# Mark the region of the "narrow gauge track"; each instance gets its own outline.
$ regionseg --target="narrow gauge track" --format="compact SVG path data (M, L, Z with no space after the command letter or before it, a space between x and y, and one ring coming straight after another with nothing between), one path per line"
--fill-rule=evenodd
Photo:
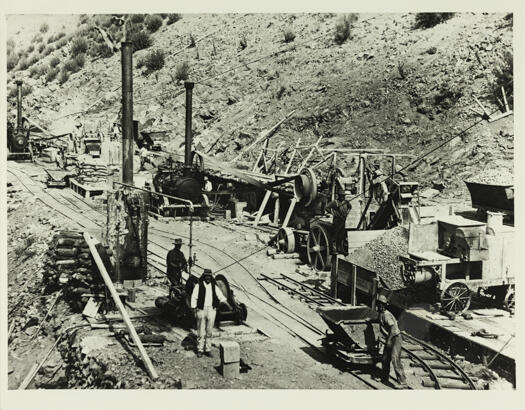
M280 308L249 291L243 286L232 280L232 286L242 291L249 298L253 297L263 303L269 308L273 309L273 314L266 312L260 312L263 316L270 317L271 321L277 325L286 328L289 333L297 337L324 356L326 356L326 352L319 347L315 342L324 332L320 329L310 324L298 315L279 302L265 287L261 285L248 269L225 251L213 245L197 240L195 241L215 250L231 259L250 275L258 285ZM67 218L75 222L82 227L87 228L87 226L100 228L104 225L96 220L91 220L79 212L78 206L73 203L77 200L70 200L61 195L62 201L57 200L54 196L44 190L28 175L19 168L15 172L8 169L8 172L15 176L24 188L39 199L45 204ZM368 380L353 370L346 372L359 380L364 384L373 389L378 389L380 385ZM104 215L80 198L78 200L90 207L94 214L98 214L99 218ZM162 234L168 234L172 235L175 233L150 227L150 231L156 231ZM284 323L290 319L296 324L298 324L305 330L299 331L296 327L292 327L292 323ZM31 181L24 182L18 173L22 174ZM149 240L156 245L164 249L167 249L150 238ZM158 270L162 270L157 265L164 265L158 261L153 267ZM178 236L189 237L177 233ZM73 212L66 212L67 209Z
M423 388L442 389L465 389L476 390L475 382L451 359L428 344L417 339L403 331L404 342L403 347L404 357L411 361L411 366L422 370L419 374L422 378L422 384ZM228 253L220 248L194 238L195 241L227 257L238 265L252 277L255 282L274 303L271 303L250 291L231 278L232 286L240 290L250 299L254 298L273 310L273 314L266 311L260 313L325 356L327 354L313 340L325 334L323 331L280 303L253 275L245 266ZM98 227L105 226L98 220L105 215L81 198L69 197L63 193L59 194L61 200L42 189L32 178L19 168L16 172L8 169L11 174L15 176L25 189L60 214L86 228L92 227L92 223ZM341 303L332 298L322 295L318 291L283 275L279 278L269 278L271 283L296 293L305 300L321 305L328 303ZM165 272L165 266L162 255L150 251L157 259L154 263L148 262L151 266L160 271ZM171 238L174 233L150 226L150 233L157 237ZM373 389L378 389L377 385L370 382L354 371L347 372ZM299 324L307 331L308 335L293 328L284 321L291 320ZM150 235L149 241L164 250L169 249L160 242L153 240ZM30 188L29 180L24 182L17 172L24 174L32 183ZM218 259L207 252L200 250L210 258L218 263ZM177 232L177 235L186 238L190 238ZM84 213L91 213L91 218L87 217ZM71 212L66 212L63 207L68 208Z

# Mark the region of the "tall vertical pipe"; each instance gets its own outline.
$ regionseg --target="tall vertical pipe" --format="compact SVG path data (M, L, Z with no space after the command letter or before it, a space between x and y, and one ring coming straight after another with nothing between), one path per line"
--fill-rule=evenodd
M192 90L194 86L194 82L185 82L186 96L186 100L185 137L185 149L184 168L188 171L191 167L191 162L192 128Z
M133 185L133 155L134 151L133 146L133 89L132 66L132 42L122 42L121 53L122 79L122 131L123 135L122 142L122 182L128 184Z
M17 129L19 132L22 128L22 86L23 82L21 80L17 80L16 82L17 88Z

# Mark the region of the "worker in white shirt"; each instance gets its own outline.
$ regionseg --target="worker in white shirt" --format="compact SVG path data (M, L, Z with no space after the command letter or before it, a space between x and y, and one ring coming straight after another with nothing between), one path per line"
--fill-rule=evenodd
M210 182L207 176L204 176L204 190L207 192L211 192L213 188L211 181Z
M210 269L204 269L203 273L193 290L191 298L191 308L194 309L197 322L197 329L198 333L197 342L197 357L202 357L203 353L211 357L211 345L210 340L215 320L217 307L222 303L226 305L231 309L231 307L224 296L219 287L216 286L216 282Z

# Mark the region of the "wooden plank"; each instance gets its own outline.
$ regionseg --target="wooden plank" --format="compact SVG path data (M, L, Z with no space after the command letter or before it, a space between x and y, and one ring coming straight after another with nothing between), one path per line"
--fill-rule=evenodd
M265 195L253 223L253 226L257 226L263 214L263 213L271 194L271 191L266 191Z
M154 380L158 378L158 375L137 333L125 308L109 276L97 250L96 250L94 241L89 234L85 231L84 236L85 240L89 247L96 264L103 279L116 305L119 310L126 325L133 341L138 348L149 375Z
M287 213L283 222L282 227L283 228L287 227L291 217L293 211L297 202L297 200L294 196L291 201Z

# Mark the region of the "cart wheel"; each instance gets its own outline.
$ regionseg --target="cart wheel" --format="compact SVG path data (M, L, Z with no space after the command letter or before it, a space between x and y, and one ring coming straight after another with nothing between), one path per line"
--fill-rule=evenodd
M326 226L319 224L315 224L311 226L307 241L307 255L309 264L317 271L326 271L330 269L331 265L331 255L330 248L331 240L328 228Z
M296 245L294 233L292 228L286 227L284 228L280 228L278 232L277 243L278 248L281 252L290 253L294 253Z
M461 313L467 310L470 305L471 301L471 292L467 285L463 283L459 282L454 282L441 292L441 302L442 306L445 311L457 313Z
M504 301L504 305L505 309L509 310L514 310L515 306L515 290L514 285L510 286L509 285Z

